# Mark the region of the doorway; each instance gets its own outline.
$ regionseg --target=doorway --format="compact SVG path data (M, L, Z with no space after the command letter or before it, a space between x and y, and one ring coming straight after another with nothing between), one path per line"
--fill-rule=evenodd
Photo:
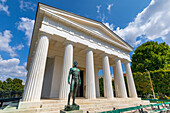
M84 75L84 71L80 70L81 85L77 87L79 88L78 89L77 92L76 97L83 97L83 85L84 81L83 80L84 76L82 75Z

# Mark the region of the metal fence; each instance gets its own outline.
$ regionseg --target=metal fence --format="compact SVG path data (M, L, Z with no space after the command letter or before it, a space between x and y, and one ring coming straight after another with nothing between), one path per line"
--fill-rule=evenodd
M23 90L18 90L16 91L0 91L0 99L11 98L21 98L22 96Z

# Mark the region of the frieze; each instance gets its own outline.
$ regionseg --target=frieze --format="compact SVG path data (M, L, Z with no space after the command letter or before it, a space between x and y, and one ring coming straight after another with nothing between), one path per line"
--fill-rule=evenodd
M129 56L128 52L123 51L120 49L116 47L105 42L102 42L102 41L91 36L82 32L80 32L74 28L69 27L63 24L58 22L54 22L54 21L46 17L44 17L43 22L43 24L53 27L61 31L63 31L69 33L71 35L81 38L81 39L89 41L89 42L97 44L97 45L105 48L110 50L114 52L118 52L117 53L130 57Z

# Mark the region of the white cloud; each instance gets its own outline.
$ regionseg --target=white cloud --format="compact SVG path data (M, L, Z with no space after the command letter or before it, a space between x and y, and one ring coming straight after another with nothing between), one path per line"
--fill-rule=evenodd
M31 2L26 2L22 0L20 2L20 9L25 11L30 9L30 10L34 11L36 7L36 4L34 4Z
M2 34L0 31L0 51L4 51L9 53L11 57L12 56L13 57L18 55L15 53L15 50L20 50L25 46L21 44L15 47L12 47L8 44L11 42L11 38L13 37L10 31L9 30L5 30Z
M111 4L109 4L107 8L107 9L110 13L111 9L112 5L113 7L113 3Z
M24 46L25 45L21 44L17 46L12 48L14 50L21 50Z
M10 13L8 10L8 5L5 5L5 2L7 2L7 0L0 0L1 4L0 2L0 11L2 11L6 12L6 13L9 17Z
M102 13L100 12L100 8L103 6L99 5L97 7L96 5L98 16L99 14L98 18L100 18L103 24L109 28L109 29L113 30L114 29L114 25L112 24L107 23L109 22L104 22L108 19L107 18L104 13ZM110 7L111 9L111 6Z
M169 23L170 17L170 0L152 0L150 4L141 12L137 15L134 21L129 23L128 26L123 29L121 29L118 27L115 31L118 35L124 39L133 46L135 46L138 42L139 44L139 40L136 40L137 37L146 36L144 37L150 40L153 40L161 37L161 38L169 44L170 44L170 21Z
M20 61L19 59L15 58L10 59L6 60L3 60L3 58L1 56L0 54L0 79L3 80L7 80L5 79L10 77L11 78L20 77L24 77L22 78L26 77L27 72L24 65L22 66L19 65Z
M24 32L25 32L26 37L28 41L28 45L30 45L32 33L34 24L34 20L32 20L28 18L23 17L19 19L21 20L18 24L18 30L20 30Z
M101 5L97 5L96 7L97 9L97 13L101 13L100 12Z
M114 25L112 24L110 24L107 22L102 24L106 25L110 30L113 30L114 29Z

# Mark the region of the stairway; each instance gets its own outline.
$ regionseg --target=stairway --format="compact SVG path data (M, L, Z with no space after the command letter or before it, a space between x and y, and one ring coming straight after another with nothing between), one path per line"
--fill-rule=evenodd
M113 110L113 107L117 108L115 109L121 108L135 106L142 104L143 105L149 104L149 101L144 101L138 98L137 99L129 98L115 98L113 99L99 98L92 100L81 98L77 98L75 103L79 105L81 110L85 113L88 111L91 113L104 111L108 111ZM67 102L67 100L63 100L47 99L41 99L42 103L40 108L21 109L16 109L17 107L17 105L14 111L14 108L8 109L1 110L0 112L5 113L5 112L12 113L59 113L61 109L63 109Z

